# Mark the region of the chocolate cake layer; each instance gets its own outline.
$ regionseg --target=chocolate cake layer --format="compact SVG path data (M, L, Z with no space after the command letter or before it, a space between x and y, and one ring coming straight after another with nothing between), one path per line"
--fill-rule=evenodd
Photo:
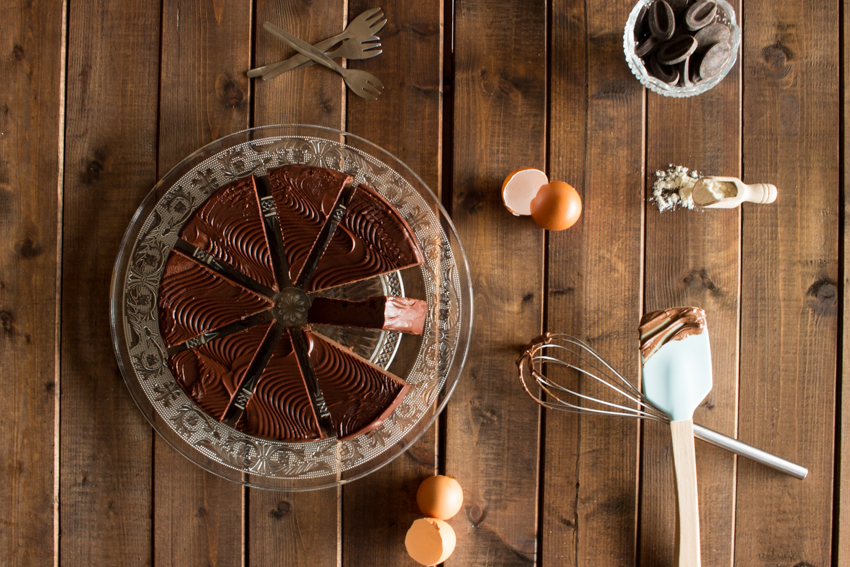
M212 341L194 349L182 351L169 357L168 364L177 382L188 396L202 409L216 420L220 419L270 325L266 323Z
M269 249L253 183L253 178L249 177L234 182L220 189L205 202L185 224L178 236L233 267L245 275L277 291L274 279Z
M380 426L402 401L410 385L398 378L363 359L341 346L315 333L305 332L309 350L310 359L333 421L337 436L342 440L368 432Z
M340 193L346 184L351 181L352 177L328 169L305 166L287 166L268 170L269 183L276 205L291 281L295 282L333 207Z
M341 299L321 297L314 298L308 313L308 323L368 328L409 333L418 335L422 334L427 313L427 302L420 300L405 298L379 296L360 301L352 301Z
M357 189L328 247L320 260L315 274L307 289L312 292L354 282L423 263L424 257L412 230L393 206L374 190L361 184Z
M289 333L285 333L260 377L243 415L237 425L237 429L254 436L289 442L295 442L313 440L321 437L321 433L308 391L298 365Z
M270 302L224 279L177 252L173 252L167 260L159 288L158 309L161 334L167 348L269 308Z

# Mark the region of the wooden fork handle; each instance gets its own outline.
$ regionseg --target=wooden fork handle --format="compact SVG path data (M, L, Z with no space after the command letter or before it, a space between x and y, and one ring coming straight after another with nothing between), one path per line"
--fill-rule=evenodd
M672 440L673 458L677 495L678 523L677 529L678 567L700 567L701 563L700 554L700 537L696 469L692 420L671 421L670 426Z

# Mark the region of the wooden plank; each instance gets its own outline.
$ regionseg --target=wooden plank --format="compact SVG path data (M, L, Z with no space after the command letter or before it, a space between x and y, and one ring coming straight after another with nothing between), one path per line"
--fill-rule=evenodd
M54 527L54 504L55 406L57 394L57 277L60 258L58 222L61 216L61 166L59 154L63 137L64 93L65 5L60 2L36 4L13 0L0 9L4 24L0 28L0 115L0 385L5 393L0 400L0 472L4 481L0 486L0 501L5 511L0 546L5 565L28 566L52 564L55 552Z
M641 305L643 154L643 89L622 60L622 27L634 3L626 0L607 4L560 2L553 4L551 73L550 179L562 179L575 186L583 197L583 214L575 227L549 235L548 330L587 339L611 364L632 379L638 375L637 357L632 352ZM633 565L636 550L638 424L635 420L601 416L577 416L546 411L545 418L545 443L541 540L543 564L594 565ZM586 380L581 386L583 394L614 401L604 387Z
M537 522L539 407L522 397L514 363L520 347L542 331L544 232L529 219L515 219L504 208L501 197L501 181L510 172L522 167L545 168L546 74L546 5L538 2L463 0L455 3L453 157L452 215L468 257L474 293L473 335L465 369L447 411L446 470L457 478L465 492L464 510L451 521L458 537L457 549L446 565L526 565L536 560Z
M338 487L319 491L296 493L280 493L248 489L248 564L260 567L268 565L295 566L338 566L340 551L339 510L341 491ZM254 126L284 123L315 124L344 130L344 86L338 76L318 65L288 72L268 82L258 79L252 80L255 87ZM277 0L258 0L256 8L254 66L266 65L293 55L294 51L262 29L262 22L269 21L305 40L314 43L340 32L346 23L346 0L336 0L314 3L281 2Z
M370 60L349 62L350 67L367 70L377 76L386 87L378 101L368 101L349 94L346 130L379 145L413 168L436 193L440 190L441 170L442 36L443 1L421 2L417 0L399 0L383 6L388 23L380 33L383 54ZM415 502L416 491L421 480L438 472L436 423L409 451L378 471L343 488L343 535L342 564L348 566L418 565L407 555L403 544L406 532L414 520L421 516ZM351 0L348 13L354 16L372 7L375 3L365 0Z
M850 212L850 198L847 193L850 182L850 106L850 98L845 94L841 101L843 113L843 152L844 175L842 180L844 200L844 223L842 268L844 297L844 308L841 331L838 337L843 339L840 367L842 371L840 391L841 401L839 428L835 446L836 457L840 458L837 470L839 475L836 487L838 488L837 509L835 516L837 541L833 545L834 554L833 565L840 565L850 560L850 447L842 447L842 441L850 437L850 341L847 340L850 317L850 274L847 269L850 264L850 228L847 223L848 212ZM847 64L850 53L850 12L845 7L843 14L842 30L843 34L841 79L844 93L850 92L850 71Z
M739 437L744 441L803 464L811 470L808 478L802 482L739 459L738 472L735 561L742 565L825 565L830 564L832 531L833 450L837 351L839 186L838 123L839 2L806 3L781 1L744 4L743 171L745 182L773 182L780 190L776 203L768 206L746 205L743 211L741 350L739 409Z
M151 429L134 404L117 367L110 337L107 303L111 272L121 239L134 211L156 181L157 112L160 38L160 2L152 0L128 3L115 0L95 0L70 6L68 65L62 319L62 370L60 502L61 514L60 564L67 565L147 565L151 563L151 460L152 450Z
M740 218L739 209L698 212L685 210L662 213L650 202L646 216L645 312L687 304L702 307L706 313L711 344L714 384L711 392L695 413L694 421L733 437L736 433L739 350L739 260ZM688 99L674 99L647 92L647 187L650 194L656 170L665 170L669 164L680 164L708 175L740 177L740 67L739 63L718 86L704 94ZM642 452L643 457L640 535L640 565L675 565L677 513L669 426L649 422L645 429ZM735 459L732 454L698 441L696 445L701 533L702 566L732 565L734 556ZM741 3L733 3L739 15Z
M216 2L209 0L164 0L163 11L160 99L159 177L196 149L222 136L248 127L249 101L249 79L244 75L250 63L251 5L238 0ZM243 545L243 490L241 486L205 471L178 453L157 435L154 439L154 556L156 566L233 566L242 563Z

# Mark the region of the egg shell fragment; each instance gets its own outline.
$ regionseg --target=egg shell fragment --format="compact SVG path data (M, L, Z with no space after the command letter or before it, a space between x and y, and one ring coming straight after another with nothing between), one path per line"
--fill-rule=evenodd
M452 527L444 521L436 518L422 518L414 521L406 535L405 542L406 549L411 558L423 565L428 566L436 565L445 561L454 551L456 544L456 536Z
M530 207L531 200L536 196L540 188L549 182L548 178L543 171L532 168L523 168L513 172L506 177L502 185L502 196L505 207L515 216L527 216L531 214Z

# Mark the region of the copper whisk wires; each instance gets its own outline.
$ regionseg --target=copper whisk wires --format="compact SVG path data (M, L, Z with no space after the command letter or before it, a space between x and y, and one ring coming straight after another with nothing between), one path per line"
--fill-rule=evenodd
M520 380L526 393L536 402L545 408L568 413L613 415L646 419L665 423L670 420L652 405L639 390L611 366L591 347L579 339L570 335L547 333L532 341L517 361ZM613 395L632 402L636 407L615 402L586 395L555 381L543 373L543 364L552 364L575 371L582 378L589 378L608 388ZM541 389L533 388L532 380Z

